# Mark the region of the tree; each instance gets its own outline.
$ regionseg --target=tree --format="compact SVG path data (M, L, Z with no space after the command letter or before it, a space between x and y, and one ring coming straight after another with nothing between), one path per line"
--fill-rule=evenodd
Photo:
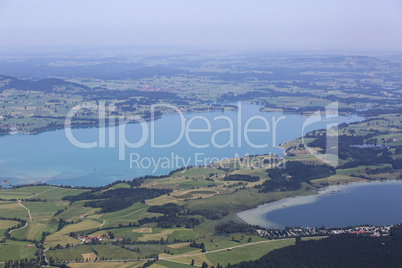
M195 261L193 260L195 259L192 259L191 264L191 266L194 266Z
M208 264L206 264L205 260L202 264L201 268L208 268Z

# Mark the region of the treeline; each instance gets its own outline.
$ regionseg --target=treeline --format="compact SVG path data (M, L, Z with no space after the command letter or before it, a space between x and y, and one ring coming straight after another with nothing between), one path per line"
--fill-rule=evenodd
M59 231L65 226L69 224L73 224L74 223L71 219L71 221L67 221L62 218L61 217L58 221L58 226L57 231Z
M8 89L12 89L26 91L39 91L49 93L53 93L57 91L68 93L74 93L78 90L87 92L91 89L89 87L82 84L75 83L53 78L49 79L44 79L36 81L24 80L20 80L15 78L7 84L1 87L2 90ZM63 88L60 91L59 88Z
M196 218L187 217L172 215L163 215L165 216L153 217L148 217L138 220L138 223L141 225L149 223L157 223L157 227L160 228L165 228L182 227L189 228L189 229L193 228L201 223L200 219Z
M211 207L207 209L198 209L188 210L183 213L183 215L200 215L210 220L218 220L224 217L229 215L229 211L227 207L221 206L217 207Z
M366 142L364 142L365 138L369 138L369 137L353 135L339 135L338 138L338 144L339 148L346 149L351 148L351 145L362 145ZM323 153L326 149L327 141L327 137L325 132L312 131L306 135L306 137L311 138L315 138L315 140L309 143L308 144L309 147L317 147L321 148ZM343 156L343 158L341 159L346 159L349 152L339 152L341 153L339 157ZM342 153L346 154L342 155Z
M216 207L212 207L207 209L189 209L184 206L180 206L174 203L168 203L163 205L157 206L152 206L148 208L148 212L156 213L160 213L171 216L175 215L180 216L192 216L199 215L204 217L210 220L217 220L229 215L229 209L225 206Z
M393 160L392 167L392 168L397 169L402 169L402 159L395 159L397 160Z
M356 146L368 144L376 145L377 140L372 138L379 133L370 133L364 136L348 135L340 135L338 138L338 158L349 161L337 168L342 169L353 168L362 165L374 165L378 164L385 163L393 164L393 160L390 152L387 147L366 147L368 148L356 147ZM326 134L324 133L318 136L314 135L314 132L306 136L317 138L308 144L308 146L313 147L317 147L322 148L322 153L326 148Z
M288 181L284 179L285 180L266 181L261 185L263 186L257 186L254 188L261 188L260 192L267 193L267 192L282 191L295 191L301 189L301 182L297 181Z
M268 174L273 180L282 178L286 175L290 176L292 180L299 181L307 181L327 177L336 173L336 168L326 165L314 165L306 164L300 161L288 161L285 168L277 168L265 170Z
M204 242L198 243L194 241L192 241L189 246L192 247L202 249L202 252L206 252L205 246Z
M242 223L237 223L233 221L228 221L230 222L220 223L215 227L215 234L219 235L222 234L242 233L248 234L252 234L256 232L254 227L248 224Z
M37 268L42 267L42 265L39 259L40 258L34 259L35 258L30 259L26 258L25 259L17 260L11 260L4 262L4 268ZM63 266L56 266L59 267L70 267L65 265Z
M24 226L28 222L25 220L21 219L14 217L15 218L10 218L0 217L0 220L3 220L16 221L20 223L16 225L8 228L8 229L5 230L4 234L5 238L2 239L4 240L6 238L11 239L14 237L11 237L10 232L11 231L15 229L18 229Z
M319 111L323 112L325 111L325 107L323 106L307 106L305 107L294 108L290 107L282 107L283 111L287 113L301 113L299 114L306 113L310 113ZM356 110L351 108L339 108L338 111L340 113L348 113L346 114L356 113Z
M392 228L391 236L379 237L366 236L351 234L341 234L318 240L312 240L304 241L298 240L295 245L289 246L272 251L255 261L242 262L235 265L228 265L228 267L244 268L253 267L258 268L281 267L379 267L401 267L402 263L402 254L400 254L402 247L402 231L400 226Z
M147 199L152 199L171 192L173 191L169 189L159 189L137 188L120 188L118 189L114 189L102 192L85 192L78 195L70 196L66 196L61 199L72 202L84 200L95 200L93 201L85 202L84 206L87 207L102 208L101 213L111 212L120 210L129 207L137 202L143 202Z
M255 176L240 174L230 174L232 175L227 175L224 177L224 181L241 181L256 182L260 180L261 179L257 176Z
M311 165L305 164L299 161L288 161L285 168L279 168L267 169L266 171L271 179L264 182L262 185L256 186L256 188L261 188L260 192L285 191L290 191L297 190L301 188L301 182L309 182L312 180L321 178L328 177L336 173L336 168L326 165Z
M140 225L148 223L157 223L157 227L162 228L182 227L183 226L186 228L193 228L201 223L200 219L184 216L185 215L190 215L182 210L186 210L184 206L180 206L174 203L169 203L162 205L157 205L149 207L147 211L153 213L158 213L165 214L164 216L156 217L149 217L142 219L138 220Z
M47 202L47 199L35 198L31 198L29 199L21 199L22 201L31 202Z
M272 97L276 97L285 96L289 97L296 96L308 96L312 97L313 95L310 93L302 93L300 92L296 94L287 92L282 92L269 88L262 88L258 89L254 89L253 91L251 91L241 94L236 94L231 92L221 95L218 100L221 101L231 101L231 102L235 101L239 101L257 98ZM254 73L253 76L255 75Z
M384 173L392 173L396 171L391 167L383 167L385 168L380 168L372 169L366 168L365 170L366 174L370 175L374 175Z
M88 100L102 100L109 99L114 100L114 99L127 101L135 97L142 97L147 98L148 101L146 103L147 105L151 105L156 103L160 100L167 100L171 101L176 100L184 100L175 93L163 91L150 91L128 90L104 90L100 89L96 91L84 92L76 93L84 96ZM129 105L131 103L126 101L125 105Z
M157 206L159 205L152 206L148 208L148 212L155 213L159 213L171 216L192 216L199 215L204 217L210 220L218 220L230 214L229 213L228 208L224 206L208 208L209 209L189 209L184 206L180 206L174 203L168 203L163 205Z
M168 204L160 205L161 206L156 205L149 207L147 211L153 213L158 213L170 215L175 215L177 214L185 208L174 203L166 203Z
M63 213L65 209L60 209L57 211L56 212L53 216L54 217L62 213L62 211Z

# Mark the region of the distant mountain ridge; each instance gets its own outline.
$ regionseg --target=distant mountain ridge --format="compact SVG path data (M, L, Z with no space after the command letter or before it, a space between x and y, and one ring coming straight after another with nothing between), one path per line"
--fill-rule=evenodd
M69 93L73 93L91 90L91 88L87 86L78 83L70 82L60 79L55 78L36 80L38 81L26 80L22 80L9 76L4 75L0 75L0 92L3 92L4 90L11 89L29 91L39 91L48 93L57 92Z

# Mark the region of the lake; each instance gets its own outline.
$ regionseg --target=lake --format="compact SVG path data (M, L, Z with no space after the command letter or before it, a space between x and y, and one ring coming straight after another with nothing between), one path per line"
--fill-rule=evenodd
M237 214L240 218L252 224L256 224L268 228L284 228L285 226L316 227L343 227L366 224L375 225L389 225L402 222L402 181L387 181L385 182L373 182L353 183L349 185L331 186L322 191L318 195L312 196L303 196L292 198L288 198L275 202L263 205L255 209L242 212Z
M239 111L211 112L183 114L183 121L179 114L167 114L158 119L143 125L137 123L118 126L83 128L75 128L71 130L74 140L86 144L98 142L93 148L79 148L67 137L64 129L29 135L25 134L8 135L0 137L0 181L7 180L12 184L44 182L61 185L84 186L97 186L104 185L119 179L127 180L146 175L163 175L183 166L207 164L223 158L232 158L240 156L269 153L283 155L283 150L277 145L303 136L302 130L306 117L296 114L287 114L275 112L259 112L261 106L241 102ZM330 123L355 122L364 118L354 115L340 116L330 120L325 119L308 126L304 132L324 128ZM207 131L187 131L179 140L182 130L187 127L191 129L199 128ZM243 133L245 127L252 129L266 129L268 131ZM178 140L174 145L161 148L155 145L166 145ZM152 133L152 123L154 127L154 146L150 137ZM161 159L170 162L162 165Z

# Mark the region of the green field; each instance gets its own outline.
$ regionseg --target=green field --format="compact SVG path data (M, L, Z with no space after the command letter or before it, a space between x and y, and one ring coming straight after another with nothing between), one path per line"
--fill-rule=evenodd
M17 221L5 220L0 220L0 240L4 238L4 233L7 229L18 225L19 224L21 223Z
M37 199L38 198L50 200L59 200L63 197L69 195L75 195L81 193L86 190L75 189L63 188L51 186L32 186L30 187L18 188L14 190L12 189L4 189L0 190L0 198L5 199L26 199L33 198Z
M33 243L20 241L6 240L4 244L0 244L0 262L3 262L9 260L17 260L26 258L30 259L32 258L36 258L35 254L36 250L36 247L26 247L29 245L33 245L31 244Z
M112 266L114 268L133 268L142 267L142 265L146 262L144 261L141 261L137 262L98 262L92 263L88 262L78 263L69 263L69 266L73 268L108 268Z
M174 241L174 239L184 241L196 239L199 235L191 229L170 229L150 228L150 232L141 230L145 228L137 228L127 227L123 228L104 230L100 230L90 234L93 236L108 236L109 232L113 234L115 238L120 237L125 238L129 238L133 241L140 241L159 240L162 238L165 240ZM139 232L135 231L139 229Z
M20 205L16 202L2 201L0 201L0 206L1 216L7 218L12 218L16 217L21 219L28 220L28 213L26 209L25 209Z
M188 264L180 263L173 260L160 260L155 263L156 264L149 266L152 268L158 268L162 267L171 268L182 268L195 267Z
M82 256L82 254L91 253L96 251L99 258L110 259L135 259L140 255L138 254L121 248L113 245L81 245L79 246L71 247L67 249L53 250L49 250L45 253L47 257L51 257L56 260L72 260L85 261Z
M196 265L201 265L204 261L209 265L217 265L218 263L224 266L230 263L234 264L243 261L253 260L257 259L261 257L270 251L287 246L295 244L295 239L288 239L286 240L276 240L270 241L266 240L259 242L255 244L251 243L237 244L220 244L221 247L217 247L216 249L209 250L205 253L200 253L200 251L193 251L186 254L191 256L185 256L169 257L164 257L168 260L175 261L182 263L190 264L193 258ZM227 249L231 247L231 250Z
M38 204L38 202L34 202L25 201L24 206L28 208L31 212L33 221L38 222L46 222L50 220L56 212L57 210L67 208L69 203L64 201L60 201L40 202L44 204Z
M130 222L133 223L137 220L145 217L152 216L156 216L159 214L155 213L148 213L147 211L148 205L140 203L137 203L132 206L128 208L118 211L110 213L103 214L98 218L101 220L105 220L105 223L103 227L107 227L116 226L121 223L121 224L128 225Z
M209 198L197 200L189 200L188 203L189 208L196 209L227 208L233 211L237 210L238 211L244 210L255 207L260 204L282 199L288 197L299 195L307 195L314 194L314 192L305 189L309 186L305 185L302 189L297 191L281 192L274 192L267 194L258 194L258 189L249 189L241 190L229 195L217 195Z
M259 244L234 248L230 251L222 251L214 253L207 254L207 258L214 264L220 263L224 267L230 263L234 264L239 262L244 261L254 260L259 258L271 251L275 249L281 248L287 246L295 244L294 238L289 240L271 241Z
M76 232L80 234L85 234L85 232L95 230L100 227L101 224L97 221L89 219L84 220L77 223L67 225L59 231L47 236L44 242L44 246L47 248L54 246L58 244L65 246L68 244L79 244L80 241L69 236L70 232Z

